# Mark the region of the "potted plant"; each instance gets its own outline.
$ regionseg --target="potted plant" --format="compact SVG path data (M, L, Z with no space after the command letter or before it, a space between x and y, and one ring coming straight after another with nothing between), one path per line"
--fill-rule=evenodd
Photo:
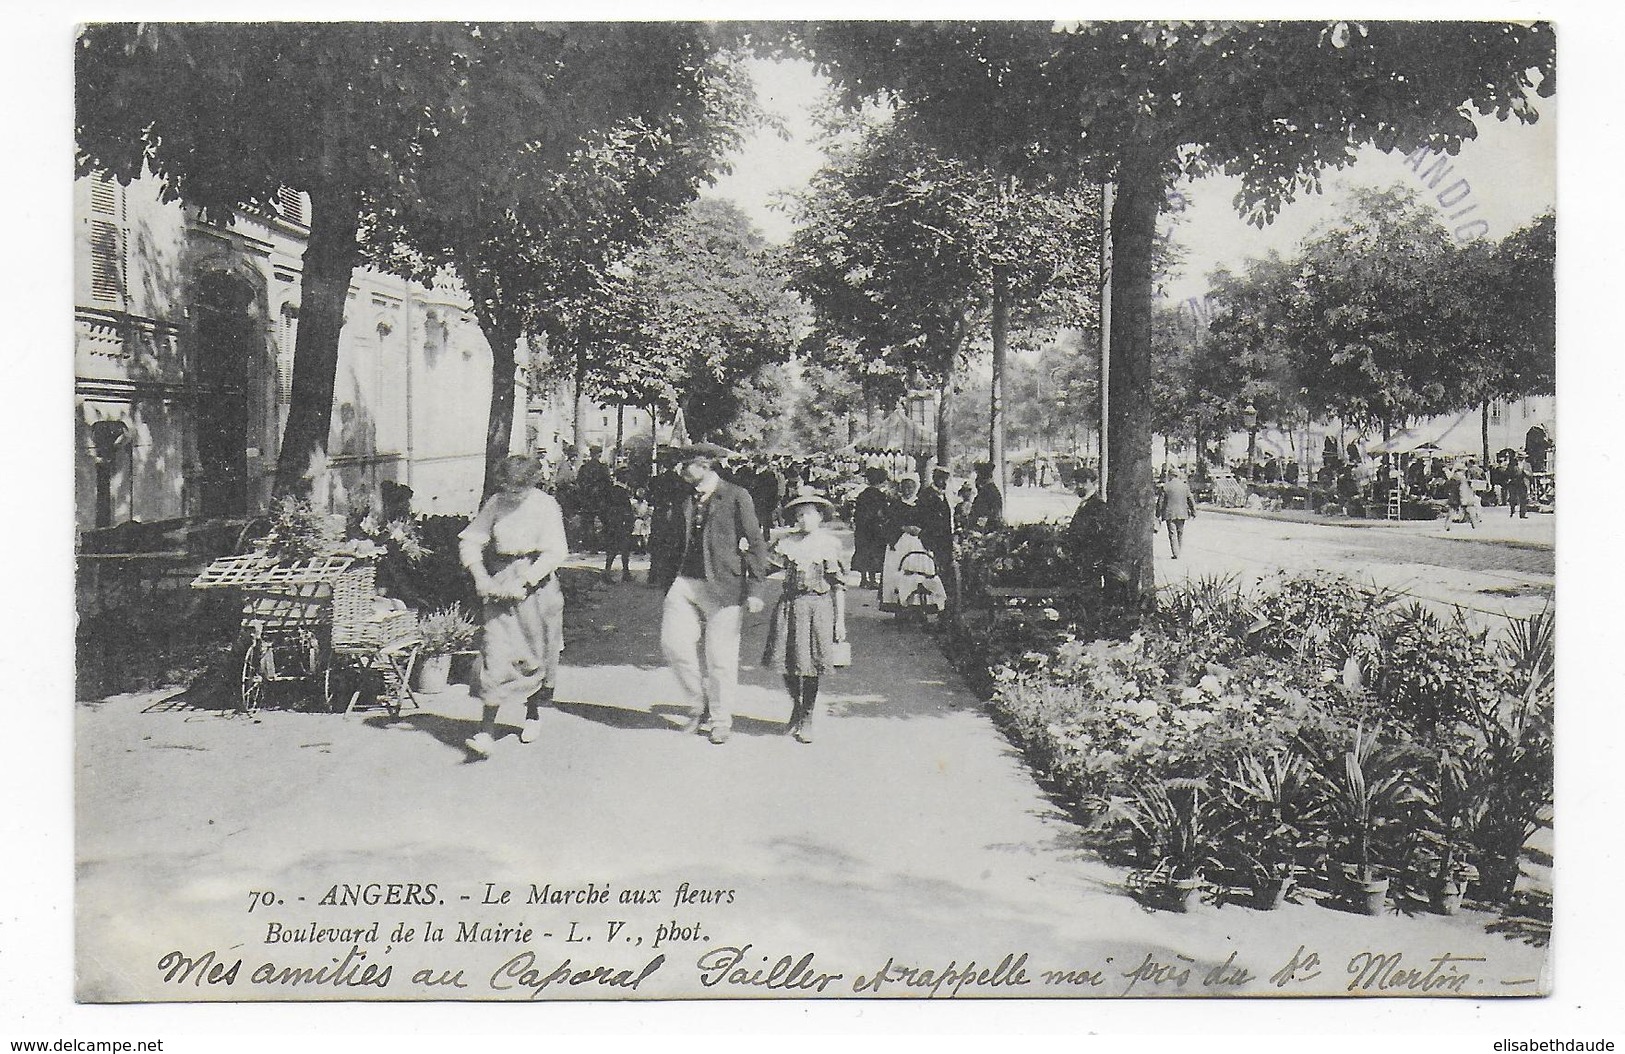
M431 694L443 691L448 687L451 659L452 655L467 648L473 642L477 629L476 624L462 609L460 604L454 604L419 617L419 630L422 640L418 663L415 671L418 690Z
M1191 778L1172 778L1138 785L1132 798L1117 806L1117 813L1133 831L1141 859L1149 863L1152 888L1174 912L1187 913L1197 904L1204 884L1203 867L1209 860L1209 848L1205 821L1208 810L1205 798L1206 780Z
M1380 725L1367 730L1362 723L1356 726L1350 748L1319 777L1323 789L1325 809L1332 821L1334 832L1343 836L1342 872L1351 884L1355 906L1367 915L1380 914L1391 880L1378 858L1377 848L1401 825L1415 796L1401 750L1380 747Z
M1440 914L1452 916L1459 912L1467 889L1471 883L1477 881L1479 876L1475 866L1463 859L1449 864L1441 871L1434 889L1433 898L1433 905Z
M1469 738L1453 750L1448 744L1440 746L1433 778L1421 791L1422 819L1420 865L1423 879L1429 883L1429 899L1437 912L1449 916L1458 913L1468 885L1480 877L1477 869L1470 861L1480 824L1489 807L1488 780L1477 743Z
M1305 848L1303 834L1308 811L1308 765L1301 755L1285 750L1273 750L1264 755L1246 754L1238 758L1224 777L1219 790L1231 814L1236 818L1227 839L1231 854L1249 876L1254 905L1261 910L1274 910L1283 903L1296 877L1300 852Z

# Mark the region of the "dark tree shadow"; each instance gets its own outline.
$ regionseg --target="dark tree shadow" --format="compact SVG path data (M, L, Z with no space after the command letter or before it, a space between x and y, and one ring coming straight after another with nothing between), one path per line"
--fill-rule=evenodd
M1486 932L1499 934L1534 947L1546 947L1550 943L1553 908L1551 893L1543 890L1527 890L1516 893L1510 903L1503 908L1501 916L1486 927Z

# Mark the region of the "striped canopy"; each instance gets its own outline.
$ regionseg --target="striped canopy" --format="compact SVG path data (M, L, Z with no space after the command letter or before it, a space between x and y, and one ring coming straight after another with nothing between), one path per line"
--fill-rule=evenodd
M931 457L936 451L935 436L911 420L898 409L894 409L875 427L848 446L844 452L864 454L902 454L920 457Z

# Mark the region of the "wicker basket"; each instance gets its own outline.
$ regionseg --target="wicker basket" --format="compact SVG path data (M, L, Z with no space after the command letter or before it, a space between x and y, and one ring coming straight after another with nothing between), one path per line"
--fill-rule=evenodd
M372 617L375 591L376 562L369 560L357 560L337 575L332 585L332 642L335 647L376 647L381 643L373 630L378 624Z
M373 560L358 560L336 577L332 589L332 619L331 642L335 649L369 651L412 644L420 639L416 614L408 609L375 613L377 563Z

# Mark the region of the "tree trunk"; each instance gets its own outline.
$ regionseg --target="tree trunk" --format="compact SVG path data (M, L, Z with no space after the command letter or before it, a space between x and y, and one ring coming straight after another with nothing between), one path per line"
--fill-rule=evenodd
M625 423L625 403L617 403L617 427L614 454L612 460L616 461L620 459L624 443Z
M1112 270L1110 292L1109 371L1106 379L1110 394L1106 424L1106 463L1109 467L1107 499L1111 562L1138 587L1140 605L1149 606L1154 600L1153 532L1156 486L1152 466L1151 388L1152 352L1153 252L1158 214L1164 197L1163 180L1155 158L1137 152L1122 159L1111 215Z
M299 324L296 335L290 404L279 453L274 488L275 496L309 496L313 476L325 462L332 419L340 336L351 278L358 256L357 234L360 210L360 193L350 186L312 189L309 239L303 256Z
M1481 442L1483 457L1482 464L1487 472L1488 468L1491 464L1490 435L1490 400L1486 399L1483 403L1481 409Z
M572 408L572 444L580 456L585 445L585 430L581 410L584 367L578 352L572 390L573 397Z
M517 328L503 329L491 326L485 334L492 353L491 395L488 417L482 501L489 498L500 488L496 478L496 467L510 452L516 386L515 381L516 358L515 353L519 335Z
M1004 275L995 269L992 290L992 371L990 409L989 460L993 469L993 477L1007 502L1009 494L1009 485L1005 455L1004 389L1007 369L1006 357L1009 306Z
M953 389L953 379L951 373L945 376L938 390L938 397L936 431L936 455L937 467L946 469L949 465L953 411L952 403Z

